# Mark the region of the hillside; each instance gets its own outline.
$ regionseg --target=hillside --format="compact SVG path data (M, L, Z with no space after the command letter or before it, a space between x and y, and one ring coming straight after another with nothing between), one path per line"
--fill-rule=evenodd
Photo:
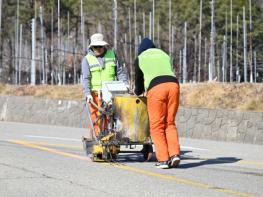
M177 76L183 77L183 64L184 60L187 72L185 76L187 82L194 81L198 77L201 82L208 81L209 72L220 81L247 81L243 74L254 70L253 65L257 68L253 78L262 83L263 75L263 25L262 21L263 15L263 0L252 0L251 7L248 0L222 0L218 1L198 0L168 0L164 1L132 0L107 1L103 0L87 0L83 1L69 0L56 1L52 0L29 0L19 1L2 1L2 17L0 28L0 83L28 84L31 77L31 64L36 66L36 84L72 84L80 79L81 72L80 67L82 57L86 54L90 36L97 31L103 33L105 39L115 50L120 61L129 69L132 81L133 77L132 69L140 41L144 36L152 39L157 47L162 49L170 55ZM211 42L211 26L214 26L214 40ZM209 70L209 62L211 58L215 61ZM36 27L36 31L32 32L32 27ZM35 39L32 40L32 35L35 32ZM36 56L32 64L32 55ZM34 42L36 48L31 48ZM31 25L34 17L34 26ZM214 51L212 57L210 50ZM214 17L211 16L214 9ZM228 73L232 72L233 76ZM114 2L118 2L115 6ZM222 76L223 71L225 76Z
M230 109L246 111L263 111L263 84L233 84L211 83L202 83L200 84L182 84L181 87L181 99L180 97L181 106L192 107L218 108L219 109ZM51 86L47 85L41 86L17 86L5 85L1 84L0 87L0 95L28 96L32 96L44 98L65 99L83 99L82 89L82 85L70 86Z

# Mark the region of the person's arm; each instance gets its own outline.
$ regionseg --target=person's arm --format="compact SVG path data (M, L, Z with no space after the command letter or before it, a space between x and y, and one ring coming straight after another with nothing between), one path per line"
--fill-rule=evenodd
M144 82L144 76L142 71L139 67L139 61L137 57L134 63L135 71L135 87L134 92L136 95L140 95L141 94L145 91Z
M81 64L82 69L83 81L83 90L86 97L90 95L91 95L91 90L90 87L91 89L90 85L91 87L90 83L91 79L90 67L86 58L85 56L82 61L82 66Z

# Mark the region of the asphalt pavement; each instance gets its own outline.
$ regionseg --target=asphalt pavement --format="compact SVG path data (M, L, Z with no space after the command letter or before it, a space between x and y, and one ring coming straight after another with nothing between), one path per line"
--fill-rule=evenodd
M122 153L118 155L118 161L109 163L101 162L92 162L85 154L82 147L81 137L87 135L87 131L83 129L32 124L4 122L0 122L0 197L69 197L73 196L84 197L110 197L133 196L144 197L205 196L239 196L243 197L256 196L263 196L263 146L213 141L180 138L182 159L179 168L163 170L155 168L155 161L144 162L141 153ZM133 148L139 149L142 147L138 146Z

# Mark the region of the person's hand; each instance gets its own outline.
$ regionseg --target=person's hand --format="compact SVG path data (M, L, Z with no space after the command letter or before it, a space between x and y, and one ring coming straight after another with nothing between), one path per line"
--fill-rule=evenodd
M93 99L92 95L87 95L86 98L87 103L88 102L93 101Z
M125 84L126 88L128 92L130 91L130 87L129 84Z

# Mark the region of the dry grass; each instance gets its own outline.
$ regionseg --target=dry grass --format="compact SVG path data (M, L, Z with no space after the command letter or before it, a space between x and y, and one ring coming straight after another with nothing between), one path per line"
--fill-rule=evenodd
M263 84L233 84L211 83L204 83L200 84L181 84L181 105L191 107L203 107L210 108L231 109L249 111L263 111ZM82 87L81 85L69 86L52 86L48 85L38 86L15 86L0 84L0 95L28 96L32 96L44 98L63 99L83 99Z
M250 83L242 84L233 84L211 83L204 83L202 84L186 84L181 86L181 104L185 106L202 107L212 108L229 109L245 110L245 111L249 110L256 111L263 111L263 84L248 84Z
M65 99L65 100L69 99L71 100L78 99L82 99L83 97L82 90L82 86L78 85L72 86L53 86L49 85L37 86L16 86L4 85L0 85L0 95L4 95L23 96L32 96L44 98L61 99Z

